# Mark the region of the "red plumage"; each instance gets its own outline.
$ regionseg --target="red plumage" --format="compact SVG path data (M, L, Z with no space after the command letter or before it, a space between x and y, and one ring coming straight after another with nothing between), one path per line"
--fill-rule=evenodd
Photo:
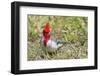
M43 32L48 32L48 34L51 30L50 31L50 26L49 22L45 24L47 25L44 26Z
M47 45L48 40L50 40L50 34L49 34L51 30L50 31L50 26L49 22L45 24L47 25L44 26L43 33L43 42L46 47Z
M48 47L55 48L56 49L62 46L62 44L60 42L59 45L57 39L56 41L51 39L50 33L51 31L50 24L48 23L47 22L45 26L44 27L43 32L42 43L43 41L43 46Z

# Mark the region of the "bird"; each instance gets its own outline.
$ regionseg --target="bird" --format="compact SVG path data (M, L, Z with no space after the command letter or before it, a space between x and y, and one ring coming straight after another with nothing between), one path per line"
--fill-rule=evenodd
M61 40L53 39L51 38L51 34L52 30L50 26L50 24L51 23L47 22L44 27L43 30L42 34L43 32L42 37L42 43L44 47L48 47L53 49L57 49L61 47L62 45L63 47L63 42L59 41Z

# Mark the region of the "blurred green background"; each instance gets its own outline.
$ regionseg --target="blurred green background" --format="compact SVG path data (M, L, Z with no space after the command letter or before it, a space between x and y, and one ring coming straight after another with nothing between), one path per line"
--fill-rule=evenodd
M28 61L37 60L46 60L63 59L80 59L87 58L88 56L88 17L74 16L41 16L29 15L27 16L28 24L28 41L27 46L28 44L27 53L27 59ZM52 55L46 54L42 51L44 51L41 47L40 40L41 40L43 28L47 22L49 22L52 30L52 38L61 40L62 41L66 42L66 45L65 45L61 48L56 53Z

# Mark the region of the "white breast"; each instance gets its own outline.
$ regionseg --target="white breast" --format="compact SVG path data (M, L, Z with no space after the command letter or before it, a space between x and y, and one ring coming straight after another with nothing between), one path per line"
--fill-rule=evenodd
M57 49L58 48L62 46L62 44L56 44L58 43L52 40L48 40L47 45L49 47Z

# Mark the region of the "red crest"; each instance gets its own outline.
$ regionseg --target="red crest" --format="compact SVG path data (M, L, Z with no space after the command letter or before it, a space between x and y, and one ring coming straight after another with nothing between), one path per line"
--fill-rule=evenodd
M47 25L44 26L44 28L43 32L48 32L48 34L51 30L50 31L50 26L49 22L45 24Z

